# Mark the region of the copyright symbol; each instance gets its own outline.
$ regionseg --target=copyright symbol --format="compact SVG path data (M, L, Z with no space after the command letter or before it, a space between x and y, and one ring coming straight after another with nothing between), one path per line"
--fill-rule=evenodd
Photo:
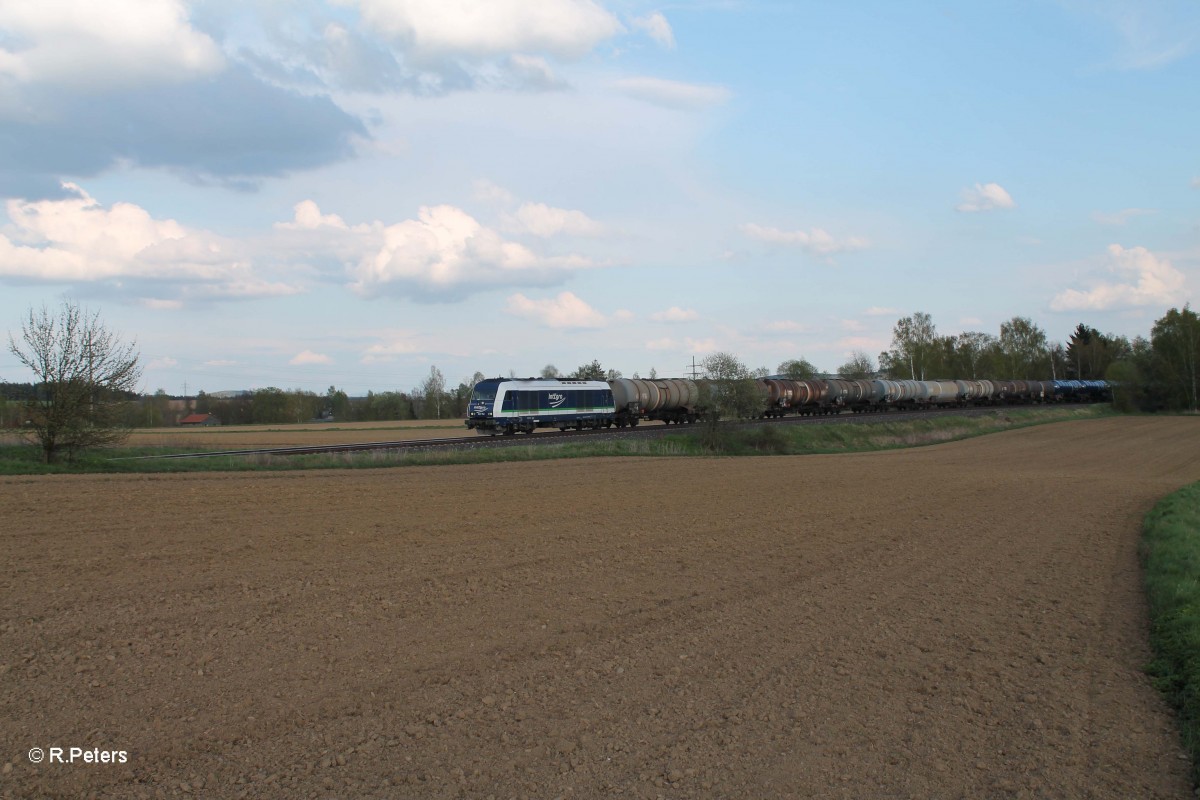
M28 754L28 758L31 763L37 764L43 761L44 757L44 751L40 748L34 747L29 750Z

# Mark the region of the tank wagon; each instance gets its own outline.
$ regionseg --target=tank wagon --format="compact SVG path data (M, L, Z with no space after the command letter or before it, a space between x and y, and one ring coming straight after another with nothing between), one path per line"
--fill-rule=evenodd
M636 426L640 420L660 420L668 424L695 423L701 412L701 390L696 381L683 379L630 379L620 378L608 382L613 392L617 427Z
M487 434L527 432L543 427L557 427L561 430L635 426L642 420L658 420L670 424L690 424L705 416L703 381L680 379L617 379L609 381L580 381L536 378L520 379L494 378L477 383L469 407L465 426ZM838 414L847 411L861 413L974 406L1032 404L1063 402L1097 402L1111 399L1111 386L1105 381L946 380L828 379L795 380L776 376L756 380L762 399L761 417Z

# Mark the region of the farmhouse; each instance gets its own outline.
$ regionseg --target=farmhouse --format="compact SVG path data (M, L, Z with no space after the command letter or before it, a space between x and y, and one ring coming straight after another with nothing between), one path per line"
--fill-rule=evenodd
M218 426L221 424L219 419L210 414L191 414L180 419L179 424L182 426Z

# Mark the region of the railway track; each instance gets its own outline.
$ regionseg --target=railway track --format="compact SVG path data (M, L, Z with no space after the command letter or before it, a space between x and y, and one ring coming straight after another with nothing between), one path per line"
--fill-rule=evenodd
M473 435L469 436L328 445L311 445L196 452L116 458L112 461L182 460L221 457L283 456L402 450L410 451L545 444L580 437L649 437L662 436L696 429L698 425L647 425L632 428L583 431L543 431L533 435L491 436ZM866 413L849 413L807 416L790 416L761 420L724 423L741 427L771 424L793 425L869 424L893 421L944 417L948 415L979 416L1030 406L986 406L982 407ZM1056 404L1055 408L1079 408L1088 404Z

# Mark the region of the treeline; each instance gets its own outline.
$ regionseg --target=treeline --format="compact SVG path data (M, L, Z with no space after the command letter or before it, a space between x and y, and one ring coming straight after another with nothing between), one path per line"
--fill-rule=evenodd
M1154 323L1148 338L1114 335L1080 323L1065 342L1049 341L1044 331L1029 318L1015 317L1002 324L997 334L972 330L950 335L940 333L930 314L918 312L896 321L890 348L875 358L857 350L835 371L839 377L931 380L944 378L1108 380L1116 385L1115 402L1121 410L1197 410L1200 388L1200 317L1186 305L1182 310L1173 308ZM217 397L200 392L193 398L169 397L164 390L125 403L121 422L128 427L152 427L175 424L189 413L210 413L226 425L295 423L319 419L343 421L379 421L463 418L474 385L486 377L480 373L450 389L436 365L422 383L408 392L386 391L353 398L333 385L325 393L269 387L233 397ZM0 382L0 428L23 426L27 401L39 399L39 385ZM549 363L538 374L547 378L611 380L623 375L593 360L566 374ZM823 375L811 362L799 357L779 364L774 373L765 367L746 371L751 378L777 374L801 380Z
M1002 380L1041 379L1108 380L1116 385L1115 403L1124 410L1151 410L1178 409L1197 410L1200 366L1200 317L1186 305L1182 310L1172 308L1154 323L1149 338L1139 336L1131 339L1079 324L1065 343L1049 341L1044 331L1028 318L1016 317L1000 325L999 335L973 331L940 336L929 314L919 312L899 320L893 328L892 348L879 354L879 373L893 379L973 378ZM839 374L853 371L851 363L840 368Z

